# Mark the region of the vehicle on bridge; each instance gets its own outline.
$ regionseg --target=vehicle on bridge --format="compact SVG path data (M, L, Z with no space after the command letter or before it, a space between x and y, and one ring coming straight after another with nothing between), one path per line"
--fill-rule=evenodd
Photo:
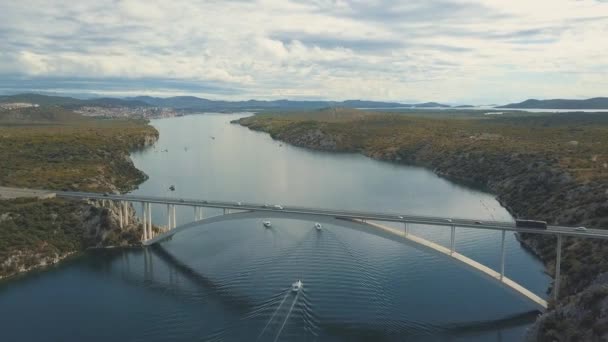
M516 222L516 227L521 228L544 229L547 229L547 224L545 221L531 220L517 219Z

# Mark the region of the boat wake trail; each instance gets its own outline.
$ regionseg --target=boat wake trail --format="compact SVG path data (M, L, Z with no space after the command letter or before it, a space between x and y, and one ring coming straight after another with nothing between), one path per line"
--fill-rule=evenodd
M285 325L288 320L299 297L300 293L298 292L295 297L282 325L281 326L274 340L274 342L276 342L278 339Z
M289 290L288 290L276 309L256 339L257 342L260 338L261 338L268 327L273 320L276 315L280 310L290 293Z

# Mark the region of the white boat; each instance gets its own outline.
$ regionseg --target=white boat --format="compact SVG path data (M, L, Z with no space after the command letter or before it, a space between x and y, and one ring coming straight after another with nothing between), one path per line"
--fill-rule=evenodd
M264 227L268 228L271 227L271 222L267 220L263 221L263 223Z
M319 231L322 229L322 225L321 224L317 222L317 223L314 224L315 229Z
M292 292L298 292L303 286L303 284L301 280L297 280L299 281L293 283L292 286Z

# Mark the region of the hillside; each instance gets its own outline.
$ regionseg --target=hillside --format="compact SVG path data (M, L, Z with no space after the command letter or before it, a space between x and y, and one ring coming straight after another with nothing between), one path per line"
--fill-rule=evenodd
M596 98L581 100L558 99L544 100L529 99L519 103L513 103L497 107L500 108L511 108L534 109L608 109L608 97L598 97Z
M97 191L124 191L130 189L144 179L145 175L135 168L128 157L129 150L142 147L154 141L158 135L157 131L143 121L129 120L103 120L82 117L72 112L55 107L48 108L40 107L0 112L0 185L9 186L60 189L64 188Z
M274 138L294 145L313 149L338 152L358 152L375 159L426 167L442 176L486 189L494 193L515 217L540 219L555 224L601 228L608 228L608 115L575 113L478 119L432 118L388 114L357 117L351 114L353 119L335 120L313 111L309 116L302 114L297 116L273 114L259 115L240 119L239 123L251 129L267 132ZM587 305L590 295L597 302L608 302L608 292L595 290L597 286L608 286L608 245L603 241L565 238L562 255L561 300L551 303L551 308L536 325L534 339L553 341L565 336L565 340L600 340L607 330L608 311ZM526 234L519 236L521 243L545 262L548 273L553 274L555 258L555 238Z
M0 186L54 189L65 189L102 192L123 192L133 189L145 179L146 175L135 167L129 157L129 151L154 143L158 137L158 132L144 121L130 120L103 120L83 117L66 109L56 106L0 111ZM22 198L14 200L0 200L0 279L35 268L53 264L86 248L137 243L140 233L133 208L129 209L133 224L120 229L117 207L109 202L104 206L97 202L71 201L55 199L39 200Z

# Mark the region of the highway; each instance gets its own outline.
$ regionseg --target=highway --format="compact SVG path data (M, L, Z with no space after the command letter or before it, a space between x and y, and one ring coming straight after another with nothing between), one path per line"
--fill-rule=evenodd
M132 195L106 194L83 192L59 191L55 195L60 198L109 200L135 202L143 202L184 206L229 209L248 211L258 211L279 212L350 219L355 219L386 222L398 222L402 223L465 228L514 231L514 232L553 235L557 235L590 238L608 239L608 230L598 229L577 230L576 227L556 226L549 226L545 229L524 228L516 227L515 222L505 222L456 218L412 215L404 213L385 213L361 211L328 209L293 206L282 206L282 209L275 207L275 204L253 203L246 203L206 200L165 197Z

